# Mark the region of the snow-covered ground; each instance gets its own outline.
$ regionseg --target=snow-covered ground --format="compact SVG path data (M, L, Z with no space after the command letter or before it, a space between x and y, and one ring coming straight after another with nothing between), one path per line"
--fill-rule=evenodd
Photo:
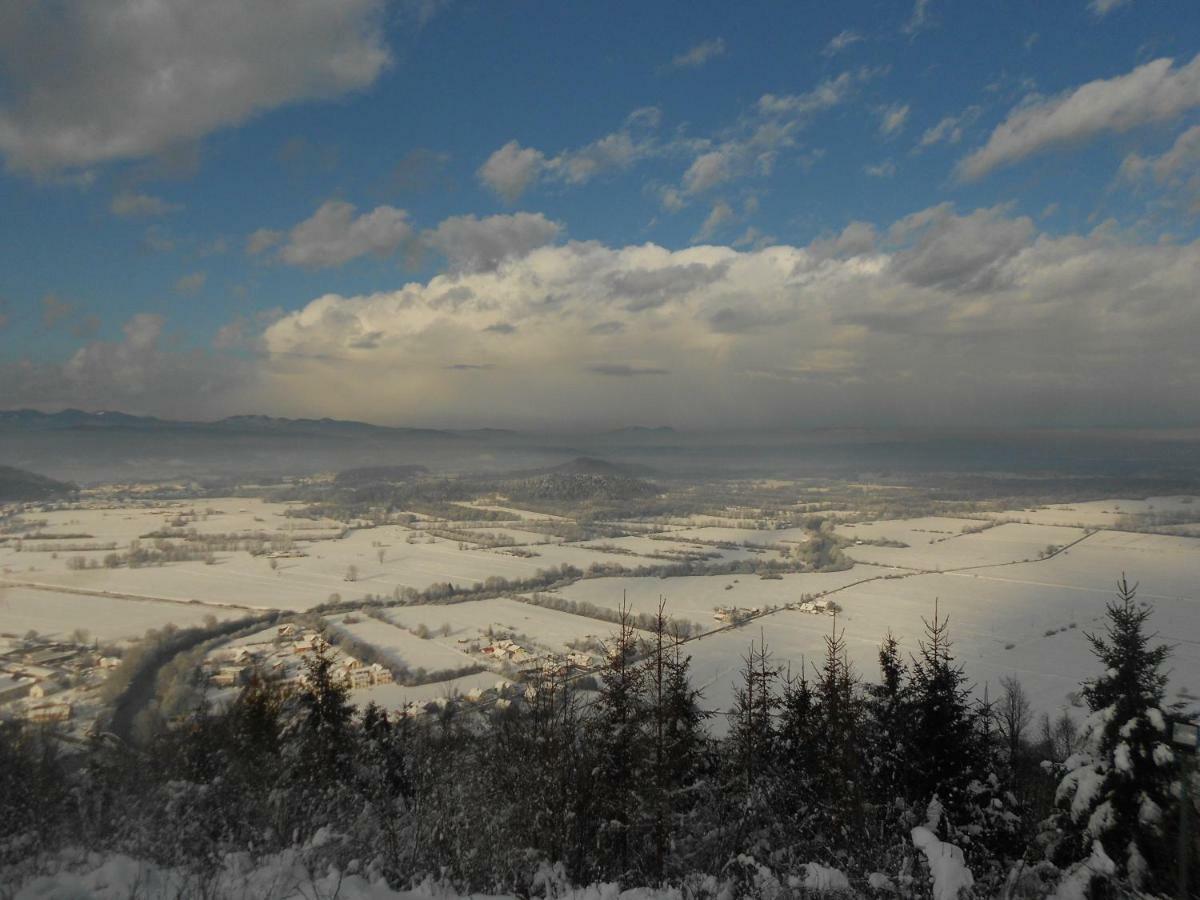
M838 532L852 540L901 540L903 548L853 544L847 550L859 563L849 571L762 578L753 575L584 579L556 592L563 598L616 611L626 597L635 612L653 612L661 595L670 614L712 630L725 625L713 618L716 607L763 608L798 602L804 594L835 592L852 658L865 678L875 677L877 643L889 628L911 652L937 597L942 614L949 613L956 654L979 689L997 690L1001 675L1016 673L1039 708L1054 711L1066 703L1095 666L1082 632L1097 625L1122 571L1141 583L1140 598L1155 603L1154 627L1175 645L1171 690L1200 694L1200 544L1194 538L1102 531L1086 536L1082 528L1109 525L1130 512L1191 510L1187 497L1074 503L996 516L1029 519L976 532L981 519L933 517L838 525ZM260 607L302 611L338 595L343 601L447 582L464 588L494 575L516 580L565 563L584 569L596 562L631 567L659 563L648 554L701 549L694 541L772 544L804 539L802 530L734 529L697 516L690 524L661 527L665 541L640 536L534 546L537 556L525 558L496 549L459 549L458 541L434 539L400 525L356 530L337 540L338 525L287 516L288 505L236 497L150 506L49 512L41 532L84 535L122 547L186 514L189 526L207 533L265 532L292 536L305 556L276 559L218 550L215 565L197 561L139 568L69 570L65 563L75 552L32 549L35 539L0 545L0 633L62 636L82 627L101 640L137 637L150 627L199 625L209 614L223 620ZM386 609L390 624L367 618L346 629L410 668L448 669L476 662L467 645L493 628L525 635L535 652L562 652L580 639L611 634L607 622L503 599ZM750 640L764 636L784 665L820 656L831 618L782 610L688 645L710 707L728 706L732 677ZM435 698L456 685L422 687L421 692ZM1037 558L1050 546L1071 548L1046 560ZM742 548L721 553L724 559L755 555ZM424 641L407 630L422 626L434 633ZM499 522L491 530L532 535ZM608 543L637 555L595 550ZM381 699L400 691L381 688Z

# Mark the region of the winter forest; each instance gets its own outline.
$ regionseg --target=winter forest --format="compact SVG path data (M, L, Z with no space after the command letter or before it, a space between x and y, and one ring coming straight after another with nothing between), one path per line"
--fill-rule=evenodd
M136 749L105 733L68 752L40 728L6 723L0 733L0 796L8 797L0 832L0 896L91 896L447 897L474 892L529 897L787 898L834 892L849 896L1065 898L1172 895L1195 844L1180 834L1190 758L1171 744L1171 709L1163 696L1170 649L1152 633L1152 610L1122 578L1101 631L1089 635L1096 672L1082 687L1087 719L1035 717L1017 678L979 702L969 699L970 675L955 659L952 623L933 606L918 653L904 659L891 635L881 638L878 672L854 671L835 618L823 657L799 671L780 670L766 641L754 640L743 657L734 708L714 714L689 681L689 660L662 609L650 632L637 632L626 615L615 627L595 692L582 693L566 674L547 672L530 682L522 698L468 711L450 702L419 718L353 708L324 648L309 657L302 687L289 689L257 677L227 707L201 710ZM92 877L60 875L91 856Z

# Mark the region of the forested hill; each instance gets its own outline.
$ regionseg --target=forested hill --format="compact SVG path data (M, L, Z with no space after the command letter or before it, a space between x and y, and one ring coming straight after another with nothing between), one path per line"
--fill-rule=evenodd
M57 498L73 493L78 489L75 485L59 481L31 472L13 467L0 465L0 502L33 501Z

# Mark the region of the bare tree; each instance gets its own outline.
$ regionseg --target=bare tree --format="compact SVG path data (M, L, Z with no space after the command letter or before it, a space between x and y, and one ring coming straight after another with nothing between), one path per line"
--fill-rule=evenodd
M1014 675L1001 676L1000 682L1003 688L1003 693L999 701L993 708L993 714L1003 737L1008 747L1010 760L1016 760L1021 750L1024 734L1032 722L1032 712L1029 700L1018 678Z
M344 579L346 582L353 582L357 581L358 575L358 567L353 564L348 566Z

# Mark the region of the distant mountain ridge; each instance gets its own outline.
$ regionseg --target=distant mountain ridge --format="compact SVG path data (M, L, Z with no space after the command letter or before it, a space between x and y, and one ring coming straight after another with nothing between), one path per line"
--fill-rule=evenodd
M265 415L237 415L209 422L165 419L151 416L140 416L117 411L88 412L76 409L66 409L52 414L30 409L0 410L0 428L11 427L43 431L75 429L81 430L202 431L265 433L344 434L350 433L419 436L455 437L459 432L444 430L383 426L349 420L270 417Z

